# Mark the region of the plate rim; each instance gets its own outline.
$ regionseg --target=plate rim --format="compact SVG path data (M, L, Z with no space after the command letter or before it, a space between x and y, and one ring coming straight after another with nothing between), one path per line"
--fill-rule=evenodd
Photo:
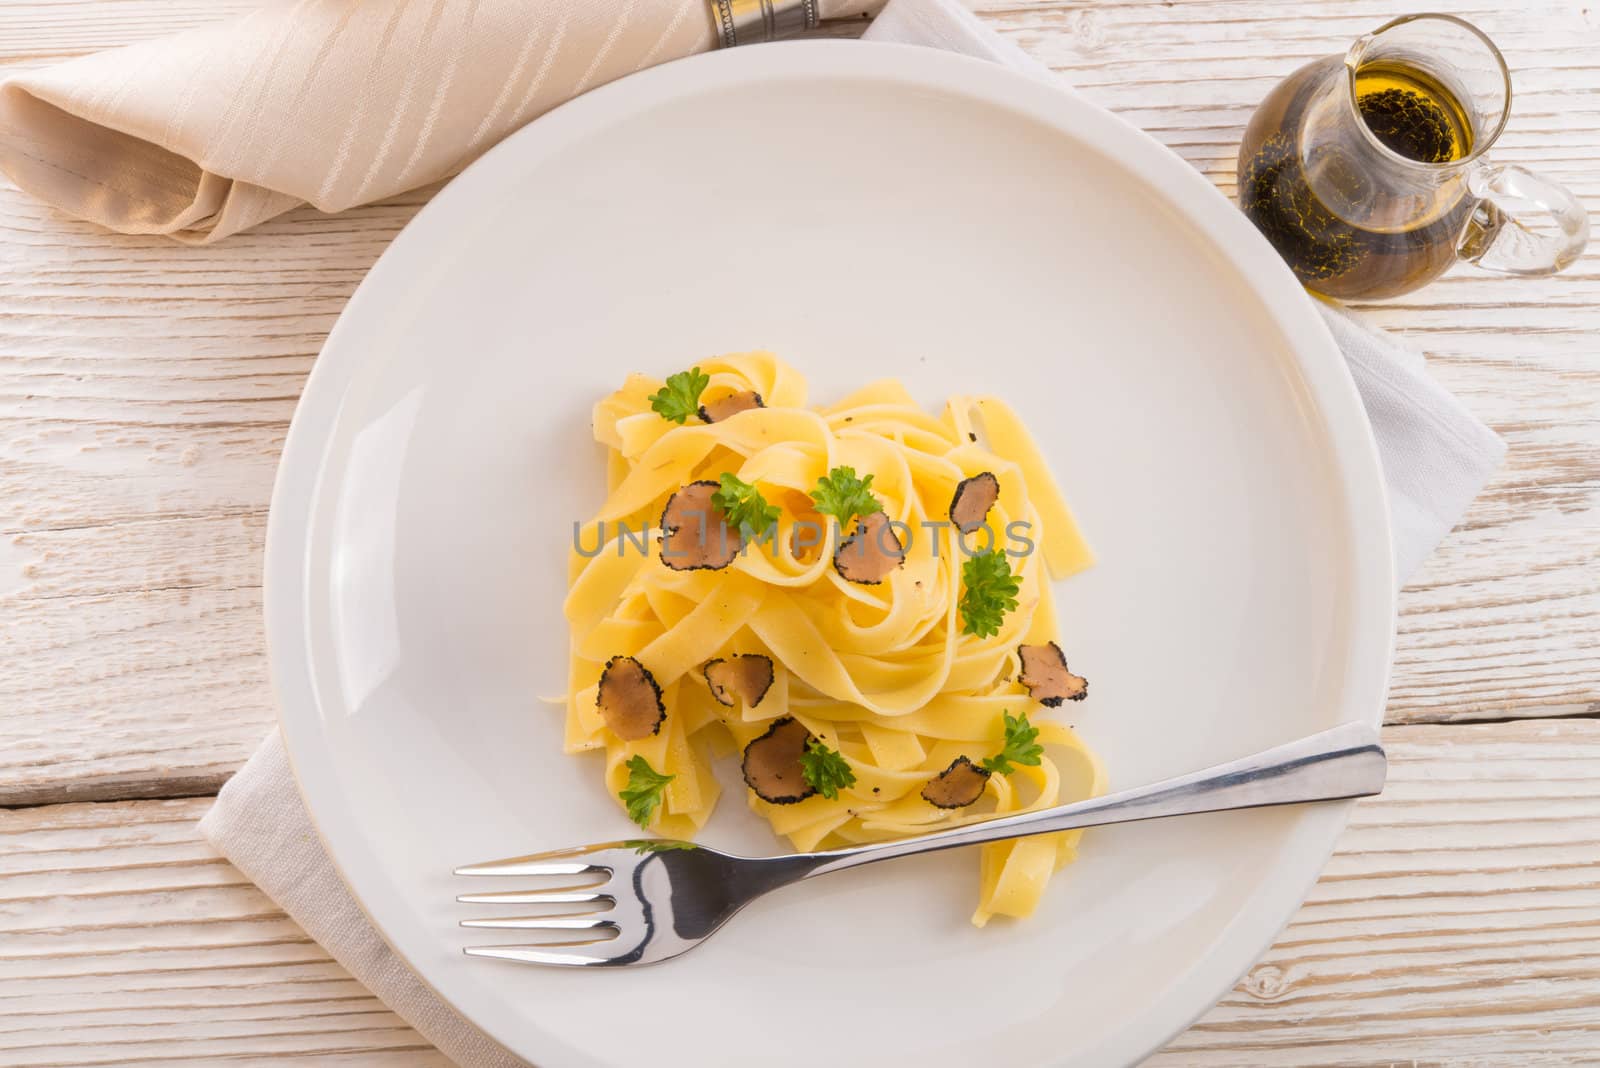
M1304 289L1252 225L1209 180L1156 138L1072 90L982 59L921 46L881 42L809 40L709 52L652 67L595 89L548 112L505 138L445 185L391 241L341 310L301 391L281 453L270 502L263 565L263 608L270 679L285 751L308 817L353 900L391 949L441 1001L514 1053L545 1063L576 1053L550 1034L530 1033L527 1016L468 1010L450 999L417 964L391 922L405 902L373 868L358 826L327 801L338 795L330 752L321 746L320 714L307 626L313 504L325 473L327 444L352 378L369 357L343 340L356 313L380 297L405 255L440 233L456 204L470 202L507 162L554 156L586 129L600 128L670 95L688 95L764 79L846 77L950 93L1042 121L1055 135L1085 142L1157 190L1232 264L1291 346L1288 355L1303 376L1331 449L1331 479L1343 493L1355 580L1349 593L1351 654L1345 708L1359 707L1372 727L1381 727L1394 651L1396 591L1388 505L1375 438L1347 365ZM1283 873L1265 878L1253 893L1276 903L1263 915L1241 910L1222 928L1216 944L1169 987L1166 998L1130 1018L1095 1054L1109 1062L1132 1064L1160 1049L1218 1002L1274 942L1320 878L1354 803L1328 805L1337 815L1290 838ZM367 862L367 872L356 871L352 858Z

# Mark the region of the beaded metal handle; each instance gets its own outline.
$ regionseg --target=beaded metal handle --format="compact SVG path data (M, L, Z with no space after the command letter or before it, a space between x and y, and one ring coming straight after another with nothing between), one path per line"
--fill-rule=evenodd
M722 48L769 41L815 29L819 22L818 8L819 0L709 0Z

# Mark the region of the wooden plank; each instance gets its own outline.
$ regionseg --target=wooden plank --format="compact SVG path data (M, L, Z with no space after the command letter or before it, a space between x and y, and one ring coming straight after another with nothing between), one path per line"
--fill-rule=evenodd
M0 804L177 794L212 789L251 749L272 721L259 618L262 523L278 453L299 390L325 334L364 272L431 190L330 218L305 210L209 249L180 248L160 239L120 237L59 217L7 187L0 188L0 710ZM1600 712L1600 512L1600 372L1593 360L1600 321L1600 246L1564 277L1510 281L1467 270L1371 314L1429 349L1437 376L1510 440L1507 468L1404 594L1390 720L1415 722ZM989 21L1104 102L1146 127L1231 192L1233 145L1256 100L1297 60L1335 51L1391 13L1377 0L1339 0L1282 11L1260 0L1088 3L983 4ZM1445 4L1491 29L1517 69L1519 97L1502 156L1536 163L1598 197L1600 23L1570 4L1544 0L1512 10L1476 3ZM34 62L193 23L212 9L188 0L119 0L95 4L25 3L0 8L0 53L17 63Z
M1279 942L1223 1002L1150 1064L1157 1066L1264 1065L1591 1063L1600 1044L1600 1011L1593 997L1600 964L1600 722L1581 720L1390 728L1385 735L1394 762L1386 795L1361 805L1321 883ZM444 1064L197 836L194 825L210 801L193 799L53 806L0 812L0 1066L260 1061L297 1056L333 1063L336 1050L372 1066Z
M195 825L210 799L33 808L0 813L0 1062L0 1066L108 1065L189 1063L274 1064L292 1056L337 1065L446 1068L450 1063L367 992L197 835Z
M1382 798L1362 804L1310 899L1271 951L1217 1007L1148 1064L1153 1068L1232 1066L1594 1064L1600 1043L1600 846L1600 722L1577 719L1472 725L1392 727L1385 732L1392 759L1390 784Z
M122 596L53 598L27 606L4 636L5 657L31 666L30 672L11 683L0 755L0 798L7 804L36 804L78 798L173 796L213 793L254 748L273 715L260 634L260 587L199 589L176 586Z
M260 569L267 507L278 455L298 393L323 338L368 267L432 189L332 218L307 211L215 248L183 249L161 239L110 236L83 224L53 219L14 190L0 190L0 230L18 240L0 243L0 687L0 789L0 804L211 793L246 758L274 719L261 626Z
M255 0L94 0L86 3L61 0L11 0L0 7L0 72L9 73L23 64L34 65L171 34L260 6Z

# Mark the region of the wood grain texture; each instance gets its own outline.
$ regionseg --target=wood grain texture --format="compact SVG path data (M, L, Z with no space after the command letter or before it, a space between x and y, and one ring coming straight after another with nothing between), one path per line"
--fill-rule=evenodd
M1386 738L1393 760L1390 786L1383 798L1361 804L1319 887L1274 948L1218 1007L1149 1064L1159 1067L1407 1064L1593 1064L1600 1037L1600 794L1600 722L1577 720L1389 728ZM261 1063L297 1056L316 1063L430 1067L444 1063L194 834L208 800L195 799L50 806L0 813L0 1066Z
M99 50L127 45L212 22L260 6L253 0L93 0L79 3L68 0L11 0L0 7L0 72L55 61Z
M0 708L0 804L182 794L213 789L251 750L273 718L261 635L259 562L273 471L294 403L323 338L364 272L432 190L328 218L306 209L212 248L182 248L161 239L120 237L57 216L6 186L0 200ZM1377 320L1427 347L1437 376L1511 441L1507 468L1404 594L1390 715L1394 723L1592 713L1600 704L1600 497L1600 367L1594 359L1600 316L1600 248L1559 279L1514 282L1462 269L1427 290L1371 312ZM1232 156L1242 125L1267 87L1299 61L1335 51L1386 16L1387 6L1362 0L1300 5L1289 15L1262 1L1051 3L981 6L984 17L1099 101L1151 131L1232 194ZM1509 11L1482 4L1449 4L1495 33L1517 70L1518 102L1500 156L1535 163L1599 201L1600 28L1593 14L1554 0ZM220 9L186 0L120 0L111 4L29 3L0 6L0 61L15 66L108 46L249 5L243 0Z
M1392 763L1389 784L1381 798L1362 803L1312 896L1274 947L1221 1003L1148 1065L1158 1068L1249 1065L1298 1066L1359 1065L1588 1065L1600 1058L1600 793L1600 722L1573 719L1456 726L1391 727L1385 732Z
M261 627L260 565L267 507L279 450L301 386L325 335L367 268L432 190L332 218L305 211L215 249L181 249L165 240L108 235L84 224L54 218L10 188L0 190L0 706L13 714L0 719L0 804L212 792L248 755L273 719Z
M0 813L0 1066L280 1063L291 1056L314 1063L392 1068L450 1064L370 995L265 897L199 839L194 826L210 799L53 806Z
M211 793L248 755L273 719L262 641L260 559L273 472L295 401L331 323L371 264L433 189L330 217L304 209L211 249L112 235L54 214L0 181L0 804L47 806L0 813L0 1066L305 1063L393 1068L447 1064L193 834L208 800L124 801ZM1462 268L1421 292L1364 311L1426 350L1438 379L1509 440L1506 467L1403 594L1389 720L1391 746L1394 774L1385 798L1362 805L1323 881L1279 943L1222 1003L1150 1064L1164 1068L1252 1065L1582 1065L1600 1055L1600 509L1600 246L1557 279L1509 281ZM1387 0L975 0L983 18L1099 102L1153 133L1231 196L1238 133L1269 86L1299 63L1337 51L1397 11ZM1600 4L1545 0L1510 5L1434 0L1489 30L1514 68L1517 98L1496 158L1537 167L1600 205ZM182 29L254 7L259 0L17 0L0 5L0 75Z

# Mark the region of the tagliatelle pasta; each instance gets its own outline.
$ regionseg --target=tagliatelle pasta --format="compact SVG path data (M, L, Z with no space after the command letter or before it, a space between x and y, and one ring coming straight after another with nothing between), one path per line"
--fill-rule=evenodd
M645 826L664 837L692 838L707 821L721 793L711 762L744 754L744 774L771 776L773 786L745 790L750 807L800 851L877 841L1064 803L1104 791L1102 767L1070 727L1052 718L1022 679L1018 648L1058 642L1051 583L1090 565L1093 557L1043 459L1016 413L995 397L953 397L937 417L921 409L897 381L876 382L827 407L808 408L806 380L774 355L760 351L701 362L698 415L676 422L652 408L664 382L636 374L594 407L594 437L608 449L608 494L598 513L575 531L566 614L572 632L565 751L603 751L607 789ZM1074 858L1080 831L982 846L980 897L973 922L1032 913L1052 873ZM709 498L725 474L754 492L775 523L733 534L742 551L674 565L663 532L686 538L670 513L692 499ZM1016 585L1015 602L990 635L968 632L963 603L965 562L985 550L1002 554ZM881 516L851 515L847 524L821 514L813 490L842 468L862 478ZM1030 720L1043 751L1034 764L1000 760L1020 720ZM952 524L952 503L963 484L981 489L968 503L982 520L965 536ZM845 566L871 534L878 541L880 581L850 580L865 567ZM814 749L829 758L834 779L794 755ZM717 510L709 529L726 537L733 525ZM1061 677L1084 689L1056 645Z

